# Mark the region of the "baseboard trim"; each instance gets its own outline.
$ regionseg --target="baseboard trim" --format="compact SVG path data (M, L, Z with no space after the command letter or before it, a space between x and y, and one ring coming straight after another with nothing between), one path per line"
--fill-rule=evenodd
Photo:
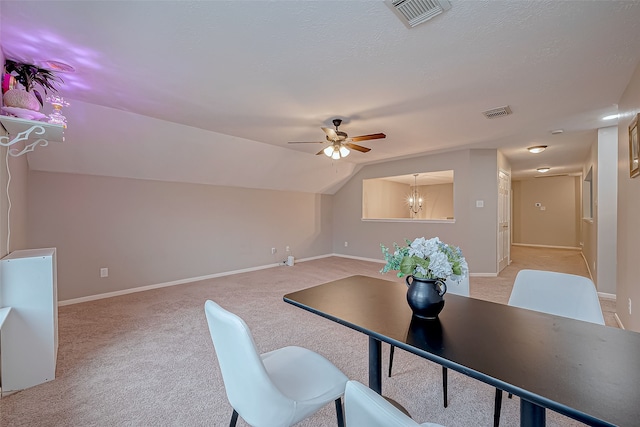
M616 301L617 297L616 294L606 293L602 292L598 292L598 294L599 298L606 299L604 300Z
M185 284L242 273L256 271L276 267L283 266L283 263L276 263L266 265L218 273L202 276L183 279L145 286L126 289L112 292L104 293L66 300L58 301L58 306L63 306L98 300L108 298L156 289ZM333 255L330 254L329 254L294 260L296 263L329 257Z
M614 317L617 323L620 328L621 329L625 330L625 328L617 313L614 313Z
M386 262L385 260L375 259L363 257L341 254L334 253L332 256L357 260L372 262L376 263L385 264Z
M512 243L512 246L516 246L535 247L545 248L558 249L579 250L581 251L583 249L579 247L562 246L544 245L532 244Z
M352 259L371 262L384 264L387 262L384 260L367 258L349 255L333 253L332 256ZM470 273L469 276L472 277L497 277L499 273Z

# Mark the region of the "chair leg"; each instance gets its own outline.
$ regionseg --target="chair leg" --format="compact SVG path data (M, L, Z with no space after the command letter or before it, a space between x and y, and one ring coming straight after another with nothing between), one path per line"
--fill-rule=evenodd
M447 376L448 372L447 368L443 366L442 369L443 394L443 398L444 408L447 408L448 404L448 392L447 390L448 378Z
M339 398L335 400L336 411L337 415L337 423L338 427L345 427L343 409L342 402L341 398Z
M502 400L503 391L500 389L496 388L495 402L494 417L494 427L499 427L500 414L501 410Z
M238 413L237 413L234 408L232 415L230 422L230 423L229 427L235 427L237 422L238 417Z
M389 364L388 377L391 377L392 371L393 359L395 346L391 345L390 348L389 360Z

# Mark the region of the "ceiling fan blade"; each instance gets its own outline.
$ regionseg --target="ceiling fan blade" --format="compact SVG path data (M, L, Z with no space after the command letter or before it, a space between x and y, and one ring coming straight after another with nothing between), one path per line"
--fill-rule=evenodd
M347 142L345 142L344 145L354 150L366 153L370 151L370 148L365 147Z
M325 149L321 150L317 153L315 154L317 155L324 154L324 150Z
M290 144L305 143L326 143L326 141L295 141L291 142L287 142Z
M375 134L363 135L349 138L350 141L355 142L363 141L367 140L382 139L387 137L384 133L377 133Z
M330 140L334 141L338 139L338 135L335 130L330 128L322 127L321 129L325 132L327 136Z

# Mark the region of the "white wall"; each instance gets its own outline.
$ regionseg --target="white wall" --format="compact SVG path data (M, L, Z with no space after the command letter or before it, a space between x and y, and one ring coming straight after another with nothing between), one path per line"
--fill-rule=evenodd
M598 149L597 186L594 201L594 206L597 212L597 273L593 277L599 292L616 294L617 224L617 199L618 195L617 188L617 151L618 131L617 127L606 127L598 130Z

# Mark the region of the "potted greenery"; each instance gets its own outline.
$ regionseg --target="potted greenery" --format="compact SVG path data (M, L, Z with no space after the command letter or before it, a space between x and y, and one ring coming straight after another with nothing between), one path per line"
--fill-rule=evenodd
M45 96L50 91L57 92L56 84L64 82L53 71L41 68L34 65L21 63L7 59L5 65L6 73L15 76L15 78L24 88L24 90L15 88L7 90L3 96L4 104L10 107L23 108L31 110L38 111L43 104L43 96L36 88L37 84L43 89Z

